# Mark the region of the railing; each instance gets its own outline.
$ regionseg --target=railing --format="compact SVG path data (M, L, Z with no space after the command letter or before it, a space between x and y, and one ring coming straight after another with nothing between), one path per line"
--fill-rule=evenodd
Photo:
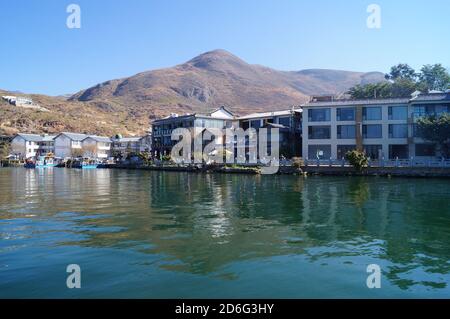
M416 167L433 168L431 167L440 168L450 168L450 159L445 160L445 159L424 160L420 159L402 159L386 160L382 159L380 160L369 160L368 167ZM351 166L349 162L343 159L339 160L333 159L323 160L312 159L308 160L304 160L305 166L317 166L340 167L349 167Z

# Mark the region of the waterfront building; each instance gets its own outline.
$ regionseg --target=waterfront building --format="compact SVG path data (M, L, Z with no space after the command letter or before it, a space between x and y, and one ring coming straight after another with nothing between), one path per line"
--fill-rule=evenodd
M55 136L49 135L28 134L20 133L15 135L11 142L11 154L16 156L21 159L37 158L37 156L55 152L54 144L54 140Z
M150 131L149 133L145 135L140 137L140 142L139 140L140 146L140 152L148 152L150 153L152 149L152 134Z
M54 140L55 152L56 157L62 158L85 157L103 159L110 157L111 151L111 146L112 142L111 138L107 137L77 133L64 132L57 135Z
M83 155L82 146L82 141L89 136L85 134L66 132L62 132L56 136L54 140L55 150L55 156L59 158L69 158L81 156Z
M202 132L206 129L211 128L220 128L218 129L231 128L233 123L237 123L236 119L233 113L224 107L222 107L214 111L206 114L188 114L179 116L178 114L171 114L170 116L156 120L152 124L152 152L155 156L168 155L173 147L177 142L171 140L172 131L177 128L187 128L193 133L195 128L197 132ZM223 141L219 141L219 143L223 143Z
M143 152L151 152L151 140L152 138L151 134L148 134L144 136L128 137L122 137L121 135L117 135L112 138L112 152L115 157L120 156L124 158L131 154L137 154Z
M269 130L273 128L279 129L280 140L279 141L279 146L280 154L288 158L297 157L301 156L302 148L301 149L302 133L302 108L291 108L293 109L279 111L255 113L239 117L239 127L245 130L249 128L253 128L258 132L260 128L266 128ZM268 152L270 152L270 142L268 148Z
M111 146L112 142L111 138L107 137L98 136L90 135L81 141L82 153L83 157L92 158L103 159L108 159L111 155Z
M310 102L303 105L303 156L307 159L342 159L348 151L356 149L363 150L371 159L407 159L411 158L430 159L441 155L436 152L436 147L431 143L422 139L419 135L416 128L416 121L420 116L429 115L438 115L444 112L450 112L450 93L440 93L423 94L416 92L409 98L358 100L336 100L332 97L324 98L312 98Z

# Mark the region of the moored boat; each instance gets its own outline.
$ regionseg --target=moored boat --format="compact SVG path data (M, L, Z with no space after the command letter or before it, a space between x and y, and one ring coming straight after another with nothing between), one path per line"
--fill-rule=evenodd
M72 168L87 169L95 169L97 168L99 164L96 160L85 158L85 159L75 162L72 166Z
M53 154L50 153L44 156L39 156L37 161L36 162L35 167L38 168L46 168L53 167L57 166L57 164L53 155Z
M36 167L36 163L34 161L30 160L26 160L25 165L24 163L24 168L33 169Z

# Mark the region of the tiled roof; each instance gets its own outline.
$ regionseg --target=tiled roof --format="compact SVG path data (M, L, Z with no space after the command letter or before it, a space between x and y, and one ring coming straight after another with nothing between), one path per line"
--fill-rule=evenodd
M98 142L108 143L112 142L111 138L107 137L92 135L87 136L85 139L82 140L88 139L86 138L90 138Z
M292 114L292 110L282 110L284 111L265 112L258 113L254 113L247 115L239 117L238 119L241 120L256 118L260 118L267 117L290 115ZM296 109L293 111L298 112L302 112L302 110L300 109Z
M136 142L140 141L142 137L126 137L124 138L116 139L113 141L122 142Z
M63 132L60 135L62 134L66 136L72 140L77 141L81 141L86 138L88 137L88 135L79 133Z
M19 136L23 138L24 140L29 141L36 142L40 142L42 141L44 137L40 135L36 134L30 134L20 133L16 135Z
M45 135L42 137L42 141L47 142L53 141L56 136L57 135Z
M450 93L434 93L432 94L423 94L419 95L411 100L412 103L416 102L429 101L443 101L445 102L450 101Z

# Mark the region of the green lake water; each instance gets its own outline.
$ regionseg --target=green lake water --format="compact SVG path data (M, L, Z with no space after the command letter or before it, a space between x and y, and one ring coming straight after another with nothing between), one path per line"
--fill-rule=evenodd
M333 177L264 176L230 175L114 170L40 169L33 170L2 168L0 172L0 298L328 298L450 298L450 179L417 179ZM66 266L77 263L81 268L81 289L68 289L66 285ZM381 289L369 289L366 284L368 264L378 264L382 270Z

